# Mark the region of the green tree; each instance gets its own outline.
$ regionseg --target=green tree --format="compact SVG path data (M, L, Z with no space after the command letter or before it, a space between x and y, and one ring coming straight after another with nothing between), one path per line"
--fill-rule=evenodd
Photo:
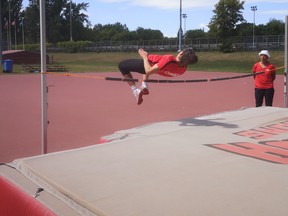
M188 30L185 35L185 39L201 38L205 38L207 35L207 33L202 29L196 29L194 30Z
M47 42L55 43L61 41L66 41L70 40L70 0L47 0L45 5L46 9L46 28ZM40 38L39 36L40 26L39 24L40 20L40 13L39 0L29 0L29 6L24 10L25 16L25 30L26 34L27 42L32 43L39 42ZM82 40L85 38L85 34L82 34L86 27L90 25L87 15L81 12L87 10L89 3L82 3L78 4L72 3L72 12L73 40Z
M284 35L285 33L285 24L282 20L270 19L270 21L266 24L260 24L255 26L255 34L256 36L271 35ZM245 22L238 25L237 25L236 29L238 34L236 35L241 36L252 36L253 32L253 23L247 23Z
M4 31L2 33L2 39L7 42L8 38L8 30L10 30L11 45L15 45L15 39L17 40L16 42L19 41L19 36L20 36L19 32L21 21L21 16L22 0L10 0L10 2L7 1L9 0L1 0L1 18L2 26ZM9 11L9 7L10 9L10 14ZM10 23L9 25L9 21L10 19Z
M267 25L261 24L256 26L255 27L255 35L258 36L263 35L267 35Z
M62 22L61 22L63 18L62 13L63 9L65 6L65 1L61 0L50 0L46 1L46 33L47 41L52 43L56 43L58 41L64 41L65 39L65 35L61 34L60 35L61 30L63 27Z
M253 23L249 23L246 22L242 23L238 25L237 26L236 28L237 36L251 36L253 33Z
M160 40L164 38L162 32L158 30L147 29L141 28L143 27L138 27L136 31L129 31L129 30L125 24L124 25L118 22L114 24L101 25L101 24L94 25L93 30L95 36L94 41L119 41L140 40Z
M138 36L136 32L137 31L124 31L126 32L122 32L116 35L115 39L117 40L115 41L134 41L138 40Z
M267 33L270 35L284 35L285 33L285 24L282 20L270 19L270 20L267 24Z
M72 5L72 11L70 11L70 1L68 1L64 6L62 13L61 12L62 18L62 27L61 34L65 36L64 40L69 40L70 36L70 29L71 25L70 20L70 15L71 13L72 29L72 39L76 41L81 40L86 40L91 37L89 37L89 28L91 25L91 23L88 18L88 17L89 16L81 11L86 11L90 4L86 3L82 3L76 4L72 2L71 7Z
M38 4L34 2L30 2L28 7L24 10L24 25L25 37L26 43L36 43L40 41L40 16L39 11L40 9Z
M108 41L119 40L118 34L122 34L130 32L126 25L122 25L122 24L118 22L114 24L110 24L104 25L98 24L93 27L93 30L96 36L94 41Z
M159 30L145 29L141 27L138 27L136 31L138 36L138 39L141 40L159 40L164 38L164 37L161 31Z
M220 39L221 39L223 44L222 43L221 51L226 52L228 52L232 50L232 46L231 37L237 35L236 27L245 21L242 14L242 10L244 9L243 4L244 6L244 1L236 0L221 0L215 5L215 9L213 10L214 14L208 26L210 29L208 33L209 33L209 35L215 36Z

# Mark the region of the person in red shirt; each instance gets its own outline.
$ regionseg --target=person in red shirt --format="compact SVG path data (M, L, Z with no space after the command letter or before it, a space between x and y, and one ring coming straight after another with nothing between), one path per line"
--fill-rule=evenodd
M141 49L138 50L138 54L140 55L141 59L129 59L121 61L118 65L118 67L123 76L128 79L133 79L131 72L137 72L143 75L143 81L141 86L138 90L134 81L127 81L132 90L135 97L139 106L143 101L143 95L148 95L149 93L148 86L146 82L150 75L157 74L164 76L170 77L174 77L183 74L187 69L187 64L193 64L198 62L198 58L194 51L190 49L185 49L178 53L179 54L175 57L172 55L165 55L149 54L145 50Z
M276 72L275 68L273 64L269 62L270 56L269 51L265 50L263 50L259 53L260 61L260 62L255 63L252 69L253 74L254 73L261 72L265 72L262 74L254 75L255 93L256 108L262 106L264 98L265 98L265 102L266 106L272 106L273 101L274 93L275 92L273 83L276 77Z

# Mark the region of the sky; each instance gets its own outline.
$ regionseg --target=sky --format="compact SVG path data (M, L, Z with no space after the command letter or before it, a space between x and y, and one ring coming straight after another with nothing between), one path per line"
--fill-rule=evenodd
M86 14L87 14L92 25L100 24L104 25L109 24L114 24L118 22L124 25L125 24L130 31L134 31L139 27L146 29L160 30L166 37L177 37L177 33L180 27L180 4L181 0L72 0L73 3L90 3ZM255 23L256 25L268 23L270 19L284 20L282 21L285 22L285 17L288 16L288 0L246 0L244 4L243 17L249 23L254 23L254 13L251 9L251 6L257 6L257 10L255 12ZM188 18L182 19L182 29L184 32L188 30L203 29L207 31L209 22L214 14L213 11L219 0L182 0L182 14L186 14ZM28 0L23 0L23 7L28 6Z

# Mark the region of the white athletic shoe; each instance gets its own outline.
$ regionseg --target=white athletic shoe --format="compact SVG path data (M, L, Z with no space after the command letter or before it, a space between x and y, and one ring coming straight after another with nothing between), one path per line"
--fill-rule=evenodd
M142 98L143 94L143 91L139 89L136 89L133 93L137 101L137 104L140 105L143 101L143 96Z
M149 93L148 86L146 82L142 82L142 84L140 88L140 89L143 93L143 95L148 95Z

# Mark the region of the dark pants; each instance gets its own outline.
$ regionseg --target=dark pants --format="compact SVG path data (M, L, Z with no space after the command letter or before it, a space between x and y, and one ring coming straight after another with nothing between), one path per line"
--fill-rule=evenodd
M266 106L272 106L274 94L274 88L266 89L261 89L255 88L255 93L256 107L258 107L262 106L263 102L264 97L265 98L265 102Z
M124 60L119 63L118 66L119 69L123 76L124 75L130 74L130 72L137 72L143 74L145 74L144 62L143 59L126 59L128 60Z

